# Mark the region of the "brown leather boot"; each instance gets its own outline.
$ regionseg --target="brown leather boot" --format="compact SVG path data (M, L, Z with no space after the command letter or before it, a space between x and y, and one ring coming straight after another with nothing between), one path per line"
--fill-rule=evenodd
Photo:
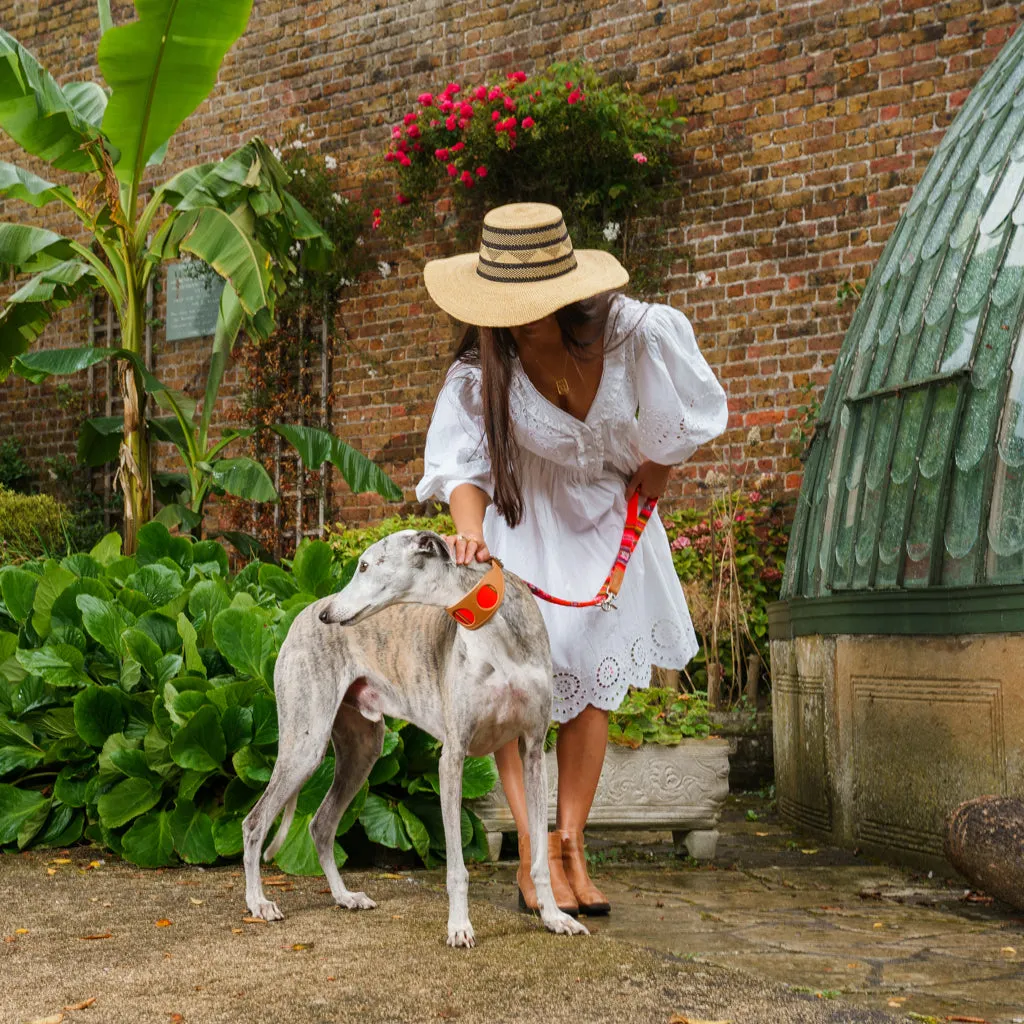
M582 831L574 831L560 830L563 864L565 875L570 885L581 913L591 916L609 914L610 905L607 899L594 884L588 874L584 852L584 841Z
M556 904L563 912L575 917L579 911L572 889L564 873L561 840L557 832L548 834L548 857L552 888ZM529 835L519 834L519 867L517 871L517 881L519 889L519 905L522 910L535 912L539 910L535 887L530 874L531 854Z

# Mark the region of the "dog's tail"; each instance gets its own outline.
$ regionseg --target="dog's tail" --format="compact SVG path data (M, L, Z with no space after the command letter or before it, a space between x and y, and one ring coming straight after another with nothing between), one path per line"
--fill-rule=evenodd
M263 853L263 860L268 863L274 858L283 845L290 829L293 820L298 798L298 791L288 801L283 810L280 826L275 837Z

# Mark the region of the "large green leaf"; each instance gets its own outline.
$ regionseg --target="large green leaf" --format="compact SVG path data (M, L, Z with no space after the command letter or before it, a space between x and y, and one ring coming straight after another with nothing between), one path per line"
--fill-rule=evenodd
M145 778L128 778L118 784L97 799L97 808L101 822L105 827L110 829L119 827L151 809L159 800L162 794L162 786Z
M82 613L84 630L107 651L119 658L123 652L123 645L121 637L125 629L134 622L134 617L118 603L102 599L91 595L81 594L75 600Z
M249 457L221 458L212 464L212 473L214 484L229 493L247 500L261 502L277 502L278 496L268 472L262 464Z
M417 853L425 863L428 859L430 847L430 837L426 826L415 814L404 801L398 804L398 810L410 840Z
M61 593L77 580L74 574L50 560L46 564L44 573L38 584L33 601L33 610L32 625L38 635L43 638L49 635L51 628L51 615L54 603Z
M39 350L27 354L19 359L17 368L19 373L38 382L51 375L66 375L75 373L106 360L116 354L118 350L102 347L89 346L76 348ZM32 280L39 281L44 275L40 274ZM45 297L40 293L39 297Z
M247 785L257 788L261 788L269 781L272 769L269 761L257 750L252 746L244 746L232 756L232 763L239 778Z
M0 197L9 197L22 200L37 208L55 201L74 202L71 190L65 186L56 185L43 179L31 172L9 163L0 160Z
M118 733L124 728L125 716L123 705L117 689L110 686L90 686L78 693L74 701L74 717L79 736L87 743L94 747L102 747L109 736Z
M49 685L60 688L65 687L77 689L89 684L90 680L84 671L84 655L79 649L66 644L52 644L38 649L22 649L17 652L17 660L27 672L42 677Z
M0 847L16 841L20 830L25 821L38 814L40 809L48 805L48 800L41 793L28 789L22 789L6 784L0 784Z
M190 800L178 800L170 817L170 825L175 848L185 862L195 864L204 864L213 862L218 857L213 834L213 823L208 815L195 807Z
M49 73L42 68L31 53L21 46L9 33L0 28L0 127L29 153L60 169L78 172L94 170L96 160L88 151L103 135L80 115Z
M284 843L274 859L276 865L287 874L313 876L323 875L323 871L309 829L313 814L307 813L300 813L295 816ZM334 856L336 865L341 868L348 857L339 844L334 842Z
M174 842L171 830L171 815L165 811L157 811L138 818L122 838L122 852L125 858L136 865L147 868L163 867L173 862Z
M244 31L250 15L252 0L219 0L214 5L204 0L135 0L139 20L111 28L102 35L97 54L100 69L112 91L103 120L103 130L122 154L116 168L120 181L138 183L148 157L166 141L211 92L225 54Z
M86 264L72 259L43 270L11 297L0 313L0 382L6 378L16 357L23 356L33 342L42 332L55 314L98 286L98 281ZM0 243L2 243L4 228L18 226L0 224ZM25 372L26 376L34 380L32 372ZM39 294L39 298L29 299L31 294ZM4 258L0 252L0 264Z
M267 657L274 652L274 633L269 627L267 615L259 609L228 608L218 614L213 624L213 635L218 648L231 664L241 673L256 678L263 678Z
M462 799L474 799L484 796L493 789L498 779L498 774L493 758L489 757L467 757L464 762L462 778Z
M328 461L337 468L351 490L355 493L374 491L390 501L402 501L402 491L377 465L359 451L320 428L282 424L271 424L271 429L290 442L299 453L306 468L317 471Z
M408 850L412 848L401 814L397 806L375 793L369 793L359 819L370 841L393 849Z
M50 268L75 256L75 252L70 240L46 228L23 224L5 222L0 224L0 264L31 271Z
M155 608L159 608L169 603L182 594L184 588L178 573L164 564L153 563L142 567L125 581L125 586L144 594Z
M82 118L98 129L101 129L102 120L108 101L108 95L99 83L91 81L67 82L63 87L64 95L75 110Z
M200 426L200 446L205 449L210 422L217 400L220 385L243 320L243 311L231 282L226 282L221 294L218 317L212 346L210 364L208 369L204 403Z
M212 771L218 769L226 757L227 751L225 736L217 709L210 705L204 705L198 709L189 721L178 732L170 744L170 753L175 763L185 768L200 771Z
M319 597L325 596L331 592L333 580L331 572L333 557L332 549L326 542L317 540L305 540L298 546L292 567L294 577L301 590Z
M96 417L83 421L80 427L77 448L78 464L92 467L99 467L112 461L118 456L123 434L123 416L112 416L110 417Z
M12 566L0 572L0 595L10 614L19 622L24 624L32 613L34 597L39 580L38 575Z

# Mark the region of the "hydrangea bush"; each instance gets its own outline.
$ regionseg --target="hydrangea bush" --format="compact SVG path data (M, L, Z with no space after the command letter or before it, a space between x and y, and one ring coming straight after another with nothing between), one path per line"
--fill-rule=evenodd
M416 106L391 128L391 139L383 158L393 170L397 189L390 207L374 211L374 224L406 229L433 216L437 199L448 199L457 213L462 241L474 240L484 211L515 200L546 202L561 207L576 247L605 249L617 254L634 276L634 291L655 288L659 279L658 217L672 191L673 157L679 146L679 130L685 119L676 116L674 98L660 98L651 109L624 85L604 83L593 68L583 63L562 63L530 76L517 69L486 83L452 83L418 94Z

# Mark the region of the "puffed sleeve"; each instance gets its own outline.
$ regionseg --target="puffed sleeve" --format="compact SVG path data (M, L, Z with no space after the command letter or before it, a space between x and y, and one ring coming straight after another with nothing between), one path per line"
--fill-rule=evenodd
M466 483L474 484L492 497L491 467L483 420L480 367L457 363L450 369L437 400L426 438L424 474L416 489L417 500L422 501L434 498L447 502L456 486Z
M636 367L639 404L640 451L647 459L665 465L675 465L687 460L699 446L725 431L728 418L727 400L724 391L697 346L693 328L685 315L668 305L651 305L638 330Z

